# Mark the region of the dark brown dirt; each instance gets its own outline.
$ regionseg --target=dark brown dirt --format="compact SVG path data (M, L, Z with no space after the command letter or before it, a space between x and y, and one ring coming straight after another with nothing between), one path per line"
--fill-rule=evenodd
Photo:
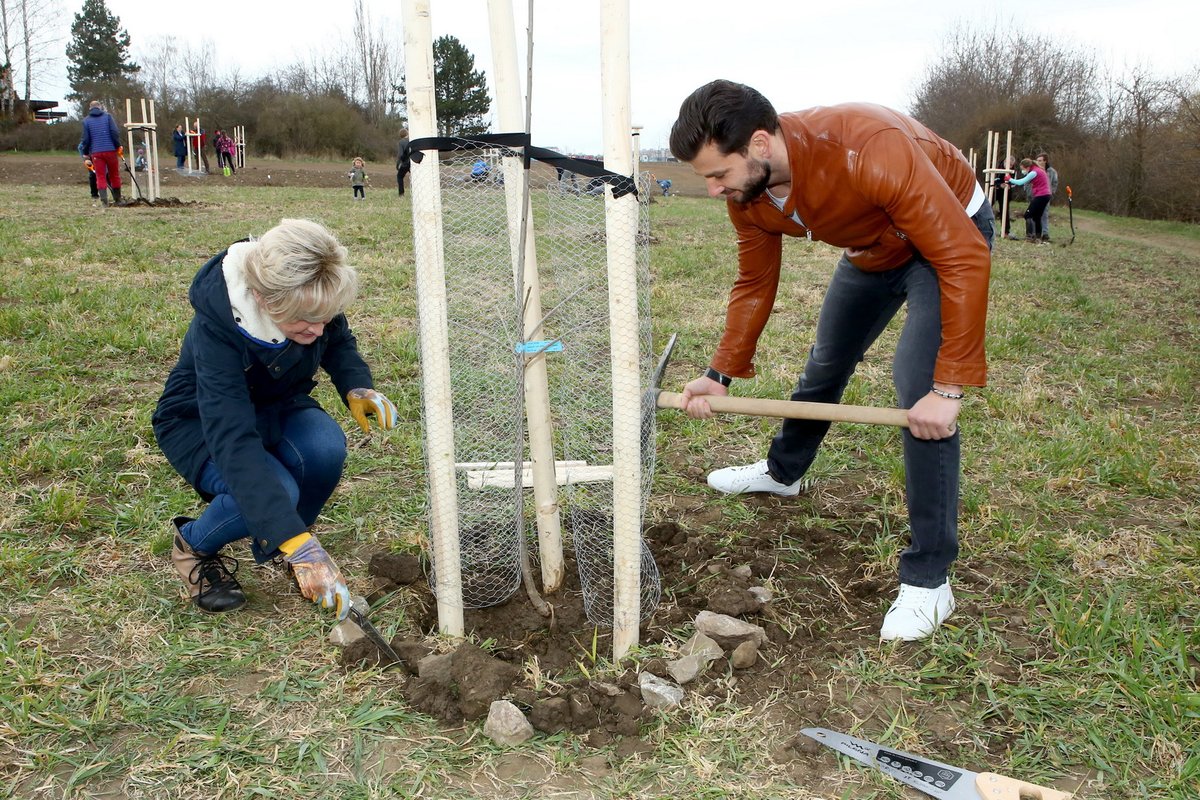
M857 550L875 535L870 526L850 536L831 518L826 526L799 527L792 522L798 511L812 512L813 500L802 495L796 498L748 497L742 502L756 506L764 520L752 531L741 531L732 543L698 531L699 525L712 525L711 515L688 497L665 515L674 519L648 526L644 533L663 576L663 602L640 629L642 644L687 640L693 632L692 622L703 609L738 616L762 626L769 636L755 665L735 673L726 656L685 690L702 693L717 703L732 700L747 706L773 699L772 710L792 731L808 725L849 726L868 718L883 723L904 699L862 695L836 679L831 665L844 655L873 648L881 616L894 592L894 579L865 575ZM593 628L584 615L578 578L569 559L567 588L549 599L555 607L553 623L538 615L522 592L498 607L466 611L466 626L476 641L494 641L487 654L474 645L463 645L448 656L452 668L428 678L396 674L412 707L454 724L486 716L489 701L505 696L523 709L536 729L548 734L571 732L595 747L631 739L634 751L642 722L649 717L636 680L640 670L667 677L664 659L645 660L611 681L592 680L580 673L611 652L611 631ZM391 641L412 673L429 649L424 635L436 631L436 606L415 557L385 554L372 557L370 570L380 583L374 601L408 584L412 603L405 608L420 628ZM789 738L774 756L782 762L808 763L820 756L806 737ZM342 661L350 668L378 666L381 658L368 643L345 649ZM748 589L769 583L775 599L765 605ZM954 741L954 725L931 716L928 723ZM968 574L957 579L964 584L987 582L985 577ZM524 670L535 661L542 680L535 681ZM997 677L1014 665L998 664Z

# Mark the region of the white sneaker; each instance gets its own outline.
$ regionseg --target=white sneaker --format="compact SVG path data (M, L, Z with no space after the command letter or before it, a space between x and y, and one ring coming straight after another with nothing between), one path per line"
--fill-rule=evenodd
M768 493L784 496L796 496L800 491L802 479L790 484L780 483L770 476L765 459L754 464L720 469L709 474L707 481L710 487L727 494L754 493Z
M926 638L953 613L956 604L948 581L937 588L924 588L902 583L897 597L886 614L880 633L880 640L893 640L912 641Z

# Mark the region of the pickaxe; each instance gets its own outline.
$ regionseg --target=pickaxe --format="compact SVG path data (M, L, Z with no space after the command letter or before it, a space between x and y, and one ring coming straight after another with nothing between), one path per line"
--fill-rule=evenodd
M713 412L755 416L888 425L908 428L907 413L906 409L824 403L714 395L704 396ZM683 394L663 391L659 387L678 335L673 333L653 374L652 387L646 394L646 400L653 400L652 407L684 410ZM646 425L646 411L644 402L643 425Z

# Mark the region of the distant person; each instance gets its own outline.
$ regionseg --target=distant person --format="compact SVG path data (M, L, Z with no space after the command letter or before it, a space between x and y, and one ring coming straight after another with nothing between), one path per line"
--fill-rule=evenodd
M197 161L202 162L203 168L203 172L207 174L211 172L206 150L206 146L208 139L207 132L199 127L196 133L197 151ZM196 167L201 167L199 162Z
M669 179L658 179L657 183L661 190L663 197L669 196L672 185L672 181Z
M88 173L90 195L93 201L93 205L99 205L99 195L96 175L93 163L90 159L85 158L84 165Z
M557 186L561 189L563 189L578 193L579 189L576 173L564 167L556 165Z
M1048 154L1043 152L1036 156L1035 161L1045 170L1050 186L1051 194L1042 218L1042 232L1041 239L1046 242L1050 242L1049 228L1049 210L1057 191L1059 180L1058 172L1050 165Z
M92 100L89 104L89 111L82 124L82 135L78 150L85 160L91 159L96 176L99 198L103 206L109 206L108 190L111 189L113 203L121 203L121 180L119 165L120 132L115 121L98 100Z
M1027 232L1026 241L1042 244L1042 219L1050 200L1051 192L1049 180L1045 171L1032 159L1026 158L1021 160L1020 165L1024 173L1023 178L1009 178L1010 185L1019 186L1030 185L1032 198L1024 214Z
M144 147L138 147L136 151L134 165L135 171L146 171L148 167L148 161Z
M490 173L490 167L486 161L482 159L478 159L472 165L470 174L471 180L478 182L483 182L487 180Z
M233 140L228 134L223 131L218 131L216 146L220 157L223 161L220 165L225 176L230 176L236 173L235 158L236 146Z
M1010 236L1011 222L1013 218L1012 201L1015 190L1009 193L1007 208L1005 208L1005 188L1007 184L1006 178L1015 172L1016 162L1015 157L1009 156L995 166L999 170L1008 170L1008 172L995 172L992 179L993 195L993 212L996 219L1000 220L1000 236L1005 239Z
M357 156L353 161L349 176L353 191L353 196L355 200L365 200L365 190L364 186L368 180L363 159Z
M893 384L909 425L901 431L911 543L899 556L899 590L880 627L881 640L916 640L930 636L956 608L947 573L958 555L960 448L959 413L967 388L986 384L984 340L994 216L972 168L957 148L914 119L878 105L852 103L778 114L768 100L751 87L720 79L700 87L684 100L670 134L671 152L704 179L710 196L724 198L737 241L738 268L727 308L723 335L706 371L685 385L682 395L687 414L698 419L713 416L707 397L727 395L732 379L753 377L756 345L772 313L781 274L783 237L802 237L844 248L822 302L812 345L792 400L838 403L858 365L892 318L906 307L892 366ZM751 465L721 468L708 475L708 484L719 492L796 496L831 424L825 421L785 420L764 459Z
M404 196L405 192L405 176L409 173L411 165L411 158L410 143L407 129L401 129L397 150L396 166L398 193L399 196Z
M172 136L173 140L173 151L177 161L176 170L178 171L184 169L187 152L187 138L182 125L176 125Z
M212 144L217 161L218 171L228 176L229 173L225 171L223 152L221 144L224 137L224 132L220 129L216 129L213 135Z
M358 278L345 249L328 229L307 219L285 219L257 239L239 241L209 260L193 279L188 297L195 312L153 415L154 436L170 463L208 504L198 519L178 516L171 521L172 560L194 605L206 612L228 612L244 606L247 597L234 575L238 564L225 547L247 538L257 564L282 557L306 598L346 617L351 599L343 575L311 530L340 480L348 447L343 429L311 395L317 384L318 368L325 371L363 433L368 433L370 415L382 430L395 427L397 408L374 387L371 371L361 355L344 311L356 296Z

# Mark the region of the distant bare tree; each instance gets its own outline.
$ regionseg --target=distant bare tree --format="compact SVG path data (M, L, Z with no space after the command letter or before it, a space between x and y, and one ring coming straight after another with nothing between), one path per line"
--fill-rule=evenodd
M213 66L216 61L215 45L211 39L204 39L199 47L184 46L179 55L179 75L180 84L183 88L183 99L185 104L198 109L205 94L212 90L216 84Z
M1200 208L1196 201L1196 184L1200 169L1200 142L1195 103L1197 92L1197 77L1165 78L1153 75L1144 67L1137 67L1110 83L1102 129L1100 131L1108 182L1103 187L1104 206L1113 213L1152 217L1197 218Z
M1036 148L1061 148L1079 139L1098 107L1096 88L1097 61L1092 54L1067 48L1045 37L1027 35L1019 29L1003 30L997 25L988 30L977 30L961 24L952 29L942 45L938 59L927 67L926 74L914 97L912 113L943 136L962 147L981 146L989 129L1014 130L1021 151Z
M0 58L0 67L4 72L4 80L0 82L0 110L10 114L17 96L17 81L24 84L23 100L29 101L42 73L48 72L59 59L61 40L54 23L61 18L61 4L56 0L0 0L0 44L4 48ZM20 78L16 78L18 67Z
M342 49L311 53L307 65L297 65L297 71L303 73L303 90L314 94L344 97L362 103L364 99L360 91L363 82L360 77L355 55L347 51L343 45Z
M388 96L394 79L392 54L386 38L372 29L369 15L364 6L363 0L355 0L354 43L364 90L364 111L369 122L377 122L383 118L388 109Z
M146 93L165 114L168 109L179 109L183 104L182 94L179 88L182 84L180 61L181 45L175 36L160 36L151 40L147 48L138 53L142 68L140 73L141 81Z

